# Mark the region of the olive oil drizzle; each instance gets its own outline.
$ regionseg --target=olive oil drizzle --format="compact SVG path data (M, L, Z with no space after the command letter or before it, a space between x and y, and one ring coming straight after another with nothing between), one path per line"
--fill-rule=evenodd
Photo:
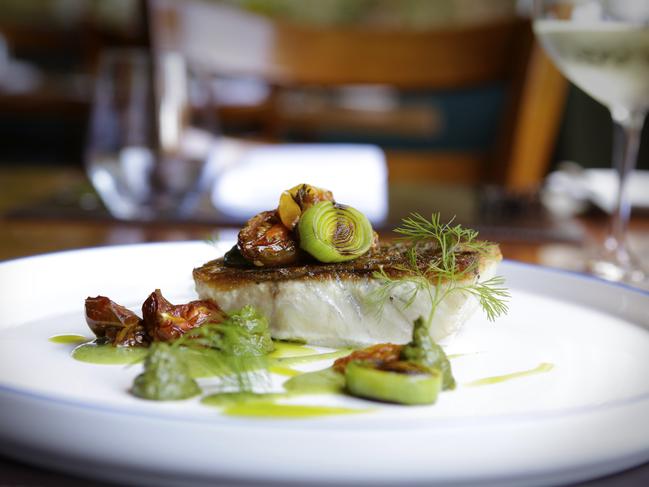
M136 363L142 361L148 350L143 347L122 347L105 344L99 344L84 337L78 336L87 342L76 347L72 352L72 357L77 360L88 363L120 365ZM350 354L351 349L342 349L331 352L319 353L312 348L285 342L274 342L276 349L268 355L270 367L278 370L280 375L296 375L289 372L290 366L334 359ZM192 376L197 378L221 375L211 365L210 357L216 352L209 350L188 349L184 352L189 363Z
M92 341L77 346L71 353L72 358L79 361L89 363L101 365L126 365L138 363L142 361L148 353L148 349L143 347L124 347L102 344L98 344Z
M82 335L76 334L60 334L52 336L48 340L51 342L59 344L73 344L75 345L84 343L90 340L88 337Z
M328 406L305 405L289 404L283 404L272 402L242 402L224 408L223 414L230 416L263 418L272 419L300 419L333 415L359 414L370 411L370 409L351 408Z
M299 370L284 366L280 365L272 365L267 369L272 373L288 377L292 377L297 376L303 374L303 372Z
M338 358L350 353L352 349L342 349L319 354L315 348L290 342L274 341L275 350L268 355L268 371L289 378L284 384L285 393L221 393L204 396L200 402L204 405L221 409L222 413L229 416L284 419L298 419L332 415L355 414L371 411L367 408L353 408L277 403L278 400L302 395L317 394L343 394L344 378L330 367L312 372L304 372L290 366ZM147 349L143 347L120 347L104 344L99 344L81 335L71 334L63 334L50 337L49 342L60 344L77 345L71 353L72 358L83 362L104 365L128 365L141 362L147 354ZM191 375L196 378L207 377L217 377L220 375L210 368L210 355L214 351L208 350L187 349L187 356ZM543 362L534 368L501 375L482 378L463 384L470 387L496 384L553 370L554 364ZM449 354L450 359L462 357L473 353ZM255 366L251 366L251 371L255 370Z
M275 348L268 356L270 358L280 358L302 356L315 354L318 352L313 348L300 343L290 342L278 340L272 340Z
M286 357L275 359L277 364L282 365L293 365L311 363L316 361L336 359L346 356L353 351L350 349L342 349L331 352L319 353L309 355Z
M554 368L554 364L543 362L536 367L531 369L495 376L487 377L475 380L465 384L467 386L479 386L490 385L537 374L550 372Z

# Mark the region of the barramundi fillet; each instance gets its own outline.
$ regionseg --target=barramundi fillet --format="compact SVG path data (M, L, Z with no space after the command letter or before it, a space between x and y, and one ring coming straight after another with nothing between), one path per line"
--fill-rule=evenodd
M408 257L407 244L398 244L384 245L357 259L343 263L329 264L318 263L270 268L244 268L225 266L222 258L207 263L193 272L197 292L200 298L213 301L227 312L235 311L246 305L253 305L268 318L272 336L278 339L302 341L310 344L332 347L360 347L387 342L399 344L407 343L412 339L413 321L420 316L428 317L432 306L429 294L425 291L413 293L416 283L410 279L412 264ZM440 341L456 333L480 304L469 292L457 291L447 295L436 308L431 326L431 336L436 341ZM457 252L456 257L457 271L468 270L456 284L467 285L492 278L502 257L498 245L487 246L487 252ZM433 246L429 246L419 250L417 262L422 269L439 255ZM389 278L400 281L378 292L383 282L375 276L381 269ZM432 275L428 281L435 285L438 280ZM450 284L444 280L439 287L444 288Z

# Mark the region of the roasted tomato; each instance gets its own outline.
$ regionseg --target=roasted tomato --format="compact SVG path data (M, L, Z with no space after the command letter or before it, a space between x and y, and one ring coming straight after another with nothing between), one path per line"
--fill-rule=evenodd
M142 320L136 314L124 307L115 303L108 298L103 296L98 296L94 298L88 297L85 301L85 315L87 324L95 335L113 345L126 346L147 346L150 340L144 328Z
M250 262L259 267L269 267L286 265L294 263L299 259L299 247L291 231L286 228L278 218L276 211L265 211L251 218L240 231L238 237L238 244L241 254Z
M344 373L348 363L352 361L363 361L370 362L383 367L390 367L386 364L399 361L403 345L388 343L375 345L359 350L353 352L349 355L341 358L334 362L333 367L337 372Z
M170 341L178 338L189 330L197 327L207 322L214 323L221 323L226 316L219 306L209 301L199 300L180 305L173 305L162 296L160 290L155 290L142 305L144 326L150 337L156 341Z

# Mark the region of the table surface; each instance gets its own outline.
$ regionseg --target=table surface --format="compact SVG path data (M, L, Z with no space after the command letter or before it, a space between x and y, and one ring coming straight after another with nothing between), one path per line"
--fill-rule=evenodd
M83 198L88 185L79 169L31 168L0 168L0 236L0 260L61 250L95 246L161 241L203 240L219 230L234 231L233 227L225 227L206 221L199 223L185 222L163 223L127 223L75 213L50 211L43 211L43 200L48 210L52 209L48 199L53 194L66 194ZM548 226L548 232L521 231L514 224L488 227L489 238L500 242L505 258L525 262L573 269L578 256L583 255L584 245L606 233L606 219L598 216L569 221L558 227ZM100 486L108 485L42 469L6 458L0 458L0 486ZM457 194L465 206L467 193L458 188L449 190L449 194L419 185L406 188L390 188L392 214L401 214L405 211L420 210L416 206L437 208L440 204L454 205L452 195ZM636 487L649 485L649 463L642 466L603 478L579 484L590 487L608 487L613 486ZM631 226L632 243L637 247L649 249L649 216L634 216ZM439 201L432 201L431 193L437 194ZM566 228L579 230L579 232L565 232ZM382 232L388 239L390 234Z

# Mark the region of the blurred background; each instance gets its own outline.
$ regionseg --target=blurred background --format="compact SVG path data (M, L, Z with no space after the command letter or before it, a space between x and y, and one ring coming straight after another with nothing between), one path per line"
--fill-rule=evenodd
M81 167L90 109L93 78L102 49L127 45L149 46L145 2L134 0L4 0L0 6L0 125L1 135L0 158L4 164L49 164ZM394 112L392 120L373 120L380 127L363 126L362 119L346 121L351 127L332 122L311 130L310 138L325 141L369 141L390 148L469 150L485 149L492 142L503 101L503 87L495 82L469 90L445 93L424 90L378 91L363 93L334 90L313 90L309 93L296 89L284 94L280 106L284 116L297 118L296 110L329 110L328 117L345 117L339 111L352 105ZM286 21L313 28L359 27L401 31L421 31L514 19L517 14L517 0L402 0L327 0L315 1L283 0L204 0L208 3L232 8L273 21ZM589 167L608 167L611 141L610 119L605 109L575 88L571 88L561 118L561 126L552 151L552 162L563 160L579 161ZM262 115L270 100L272 88L264 79L251 77L232 78L225 73L221 85L216 85L223 133L248 136L263 134L265 130L278 130L277 136L287 140L301 139L307 135L295 127L269 128ZM228 51L236 48L236 39L232 39L221 45L210 45L208 49ZM640 162L646 166L649 149L646 145ZM30 144L36 138L40 144Z
M529 2L512 0L100 0L3 0L0 5L0 209L6 231L3 258L19 254L27 241L32 252L51 248L34 242L57 232L62 222L96 222L122 229L118 235L98 228L55 244L64 247L193 236L211 225L235 227L254 212L269 206L278 192L304 180L331 187L340 201L360 206L380 229L388 229L411 211L441 211L500 239L580 243L587 235L575 216L606 213L612 191L606 173L611 164L611 120L606 109L571 85L556 70L535 43L528 18ZM180 224L172 237L157 229L160 221ZM639 168L649 166L649 145L642 144ZM132 222L150 222L144 231ZM187 235L182 228L199 225Z

